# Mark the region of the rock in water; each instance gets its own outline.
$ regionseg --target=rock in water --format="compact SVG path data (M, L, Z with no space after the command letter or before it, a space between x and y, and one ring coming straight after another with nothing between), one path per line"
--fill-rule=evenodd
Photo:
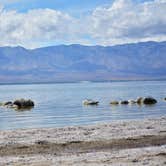
M15 109L15 110L19 109L17 105L13 104L9 104L11 105L7 105L7 108L11 109Z
M147 105L152 104L156 104L157 102L157 100L152 97L146 97L145 99L144 97L143 103Z
M14 104L10 101L5 102L2 104L5 106Z
M120 101L122 102L120 103L126 105L130 103L127 101Z
M142 97L138 97L136 101L138 105L139 104L143 104L143 102L144 98Z
M99 101L96 101L89 99L85 100L83 102L84 105L98 105Z
M29 108L34 107L35 104L34 103L32 100L18 99L17 101L16 99L13 103L13 104L18 106L18 109L25 109Z
M120 103L117 101L111 101L110 104L114 105L118 105Z
M132 100L128 100L129 104L136 104L137 102L137 101L130 99Z

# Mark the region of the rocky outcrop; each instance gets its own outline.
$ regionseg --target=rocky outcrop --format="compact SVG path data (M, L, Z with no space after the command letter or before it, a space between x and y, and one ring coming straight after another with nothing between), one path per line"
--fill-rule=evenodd
M155 98L151 97L138 97L136 100L132 99L128 100L118 101L114 100L116 101L111 101L110 104L112 105L116 105L120 104L124 105L131 104L135 104L142 105L143 104L147 105L156 104L157 102L157 100Z
M144 98L142 97L138 97L136 101L138 105L139 104L143 104L143 102Z
M130 103L126 100L123 101L121 101L120 104L126 105Z
M35 104L34 103L32 100L28 99L29 100L23 99L20 99L16 100L14 102L10 101L4 102L0 104L0 106L2 106L6 108L15 109L28 109L33 108Z
M15 100L13 103L13 104L18 106L19 109L23 109L27 108L34 107L34 102L33 101L29 99L30 100L21 99L17 99L19 100Z
M96 101L89 99L85 100L83 102L84 105L98 105L99 103L99 101Z
M156 104L157 102L157 100L152 97L139 97L137 100L137 104L143 104L147 105Z
M157 102L157 100L152 97L146 97L145 99L144 97L143 104L148 104L146 105L152 104L156 104Z
M113 105L118 105L119 103L119 101L111 101L110 104Z
M12 102L10 101L8 101L2 104L5 106L7 106L12 104Z
M135 100L130 99L129 101L128 99L129 104L136 104L138 102Z

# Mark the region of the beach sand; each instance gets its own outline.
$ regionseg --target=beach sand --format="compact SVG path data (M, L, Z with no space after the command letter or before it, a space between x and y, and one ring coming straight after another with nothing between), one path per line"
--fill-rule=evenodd
M22 129L10 131L0 131L0 166L10 165L13 166L57 166L61 165L82 166L86 165L91 166L101 165L104 166L124 166L139 166L143 165L156 166L162 166L166 165L166 117L159 118L139 120L123 121L85 126L73 127L53 128L31 129Z

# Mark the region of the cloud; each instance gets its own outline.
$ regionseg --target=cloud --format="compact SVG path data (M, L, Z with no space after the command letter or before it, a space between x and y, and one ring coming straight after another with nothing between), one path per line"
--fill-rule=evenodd
M29 12L25 13L18 13L15 11L5 11L5 10L1 8L0 13L0 37L1 35L0 45L18 45L16 44L23 45L32 46L32 47L39 43L51 41L55 41L59 39L63 40L67 40L68 36L70 33L74 33L74 29L70 29L72 23L73 26L75 19L66 14L59 11L48 9L40 9L30 10Z
M97 43L102 43L106 45L113 44L123 43L128 42L133 42L151 40L166 40L166 17L165 13L166 9L166 1L162 0L158 0L151 2L139 3L137 4L130 0L116 0L113 4L112 6L105 8L98 8L94 11L93 12L90 21L92 24L91 31L91 35L99 42Z
M159 41L166 40L166 0L158 0L141 3L136 3L130 0L115 0L113 4L109 5L106 7L99 7L97 8L89 14L80 18L76 18L66 13L58 11L51 9L38 9L30 10L26 13L20 13L16 11L6 11L4 8L0 7L0 34L1 38L0 43L1 46L6 45L21 45L27 47L37 47L45 45L48 43L72 43L91 44L110 45L133 42L146 41L150 40Z

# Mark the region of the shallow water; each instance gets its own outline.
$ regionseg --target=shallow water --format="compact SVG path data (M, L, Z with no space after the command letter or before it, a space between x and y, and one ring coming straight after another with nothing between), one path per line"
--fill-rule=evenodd
M166 102L163 101L163 98L166 97L166 81L130 81L128 82L122 82L88 83L73 83L51 84L38 84L16 85L0 85L0 101L4 101L13 100L19 98L29 98L35 101L36 104L34 109L25 111L16 111L9 109L5 109L0 106L0 130L22 128L52 127L90 124L104 122L110 122L114 120L131 119L139 119L151 117L157 117L161 116L166 115ZM152 96L158 100L158 104L151 106L125 105L114 106L110 106L109 103L112 100L117 100L134 99L139 96ZM99 106L83 106L81 101L87 98L94 99L100 101Z

